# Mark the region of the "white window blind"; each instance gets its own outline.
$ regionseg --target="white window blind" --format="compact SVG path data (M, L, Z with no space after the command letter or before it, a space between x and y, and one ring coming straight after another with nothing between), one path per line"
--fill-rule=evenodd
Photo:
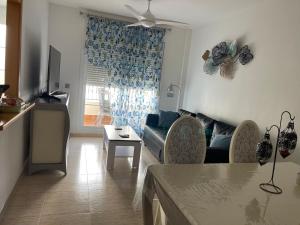
M100 107L101 114L107 113L108 115L110 112L110 103L109 88L107 87L108 77L108 71L105 69L97 67L89 63L87 64L86 73L87 77L86 86L86 100L96 101L99 103Z
M104 87L106 86L108 77L108 71L104 69L97 67L89 63L88 63L86 72L87 74L87 85L91 86Z

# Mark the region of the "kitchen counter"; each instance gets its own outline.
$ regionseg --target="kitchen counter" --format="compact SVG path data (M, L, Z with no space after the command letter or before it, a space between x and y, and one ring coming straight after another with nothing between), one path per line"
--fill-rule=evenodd
M33 103L31 104L30 104L24 109L20 111L22 112L16 113L0 113L0 131L2 131L6 129L11 125L25 114L31 110L34 106L35 104Z

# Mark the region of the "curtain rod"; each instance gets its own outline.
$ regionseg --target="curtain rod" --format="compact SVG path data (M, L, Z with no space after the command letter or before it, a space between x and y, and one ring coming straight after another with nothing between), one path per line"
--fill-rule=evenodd
M80 15L93 16L97 16L104 17L109 19L113 19L120 20L126 22L133 23L137 22L137 20L133 18L124 16L117 15L103 12L99 11L90 10L86 9L80 9ZM161 26L159 27L166 29L166 31L171 31L173 30L169 27Z
M94 16L98 16L107 18L112 19L116 19L126 22L136 22L136 20L134 18L123 16L107 13L99 11L90 10L84 9L80 9L80 15Z

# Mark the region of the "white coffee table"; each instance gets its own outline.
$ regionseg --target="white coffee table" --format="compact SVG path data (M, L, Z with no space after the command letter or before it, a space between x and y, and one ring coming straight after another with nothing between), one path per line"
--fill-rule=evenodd
M142 140L135 132L130 126L124 126L118 127L111 125L105 125L104 128L104 132L103 149L107 149L107 165L106 165L108 170L112 170L114 167L114 162L115 156L116 146L133 146L134 148L134 152L132 165L132 169L138 169L139 165L140 155L142 143ZM120 137L120 135L129 134L129 138L124 138ZM120 128L123 130L116 130L116 128Z

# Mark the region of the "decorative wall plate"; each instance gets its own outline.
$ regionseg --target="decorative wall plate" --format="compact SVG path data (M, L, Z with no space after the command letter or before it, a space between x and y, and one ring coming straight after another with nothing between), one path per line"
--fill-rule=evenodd
M220 68L220 75L225 78L230 79L234 78L235 68L235 64L238 60L242 65L248 64L254 57L249 48L248 45L242 46L244 47L239 48L237 41L225 41L216 45L212 50L213 51L206 50L202 57L205 62L203 68L204 72L209 75L213 75L217 73Z

